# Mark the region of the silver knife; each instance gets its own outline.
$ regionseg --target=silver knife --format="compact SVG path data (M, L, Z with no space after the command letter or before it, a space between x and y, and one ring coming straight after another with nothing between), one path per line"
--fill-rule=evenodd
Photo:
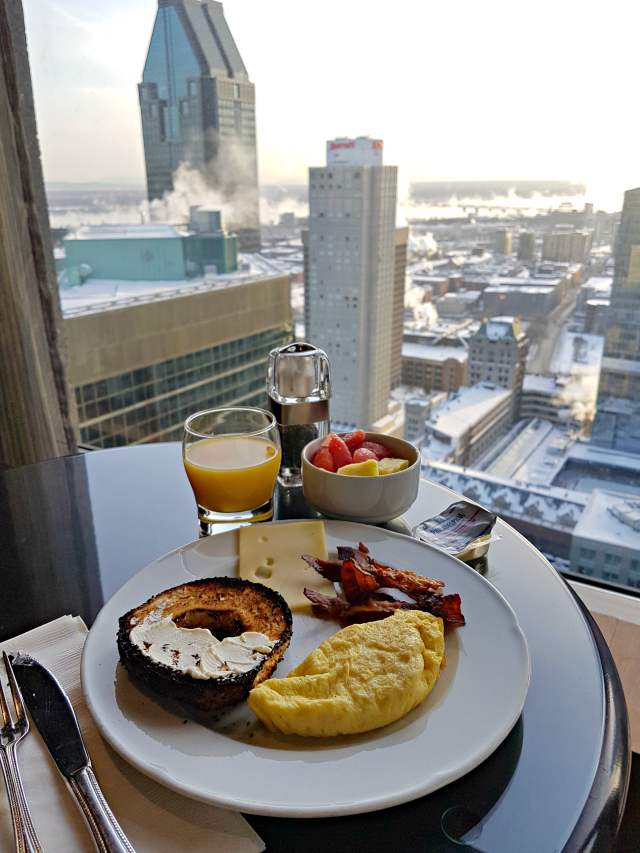
M11 655L13 668L27 708L58 768L68 783L77 800L100 853L135 853L107 804L91 767L91 763L83 741L73 709L65 693L52 673L30 656L23 654Z

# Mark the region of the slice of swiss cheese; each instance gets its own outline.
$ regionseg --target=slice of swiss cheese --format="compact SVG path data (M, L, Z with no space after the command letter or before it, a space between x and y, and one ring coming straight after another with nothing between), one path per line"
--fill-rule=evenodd
M324 560L328 559L324 525L322 521L303 521L286 524L269 525L253 524L239 529L239 575L242 579L261 583L274 589L282 595L292 610L310 609L310 601L303 595L305 587L331 597L336 595L334 584L323 578L302 559L302 555L309 555Z

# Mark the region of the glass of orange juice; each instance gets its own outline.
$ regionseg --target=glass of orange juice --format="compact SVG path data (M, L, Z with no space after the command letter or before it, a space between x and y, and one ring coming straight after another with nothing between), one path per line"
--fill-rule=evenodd
M273 415L263 409L244 407L209 409L197 413L186 419L183 440L183 459L187 476L193 489L198 509L201 536L213 532L212 525L221 522L255 522L269 520L273 515L273 493L280 465L281 453L278 425Z

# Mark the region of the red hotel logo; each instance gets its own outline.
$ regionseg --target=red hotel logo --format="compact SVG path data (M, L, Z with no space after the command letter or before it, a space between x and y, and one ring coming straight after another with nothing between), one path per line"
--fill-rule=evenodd
M346 142L332 142L330 145L330 150L343 149L348 149L355 148L355 142L354 140Z

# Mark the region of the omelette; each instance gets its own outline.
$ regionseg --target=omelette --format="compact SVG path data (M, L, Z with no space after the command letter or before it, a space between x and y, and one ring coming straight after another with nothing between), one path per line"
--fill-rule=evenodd
M251 691L248 700L249 707L270 731L316 737L361 733L384 726L402 717L423 701L435 684L445 663L443 620L428 613L412 610L397 610L394 615L379 621L347 626L325 641L285 678L267 680Z

